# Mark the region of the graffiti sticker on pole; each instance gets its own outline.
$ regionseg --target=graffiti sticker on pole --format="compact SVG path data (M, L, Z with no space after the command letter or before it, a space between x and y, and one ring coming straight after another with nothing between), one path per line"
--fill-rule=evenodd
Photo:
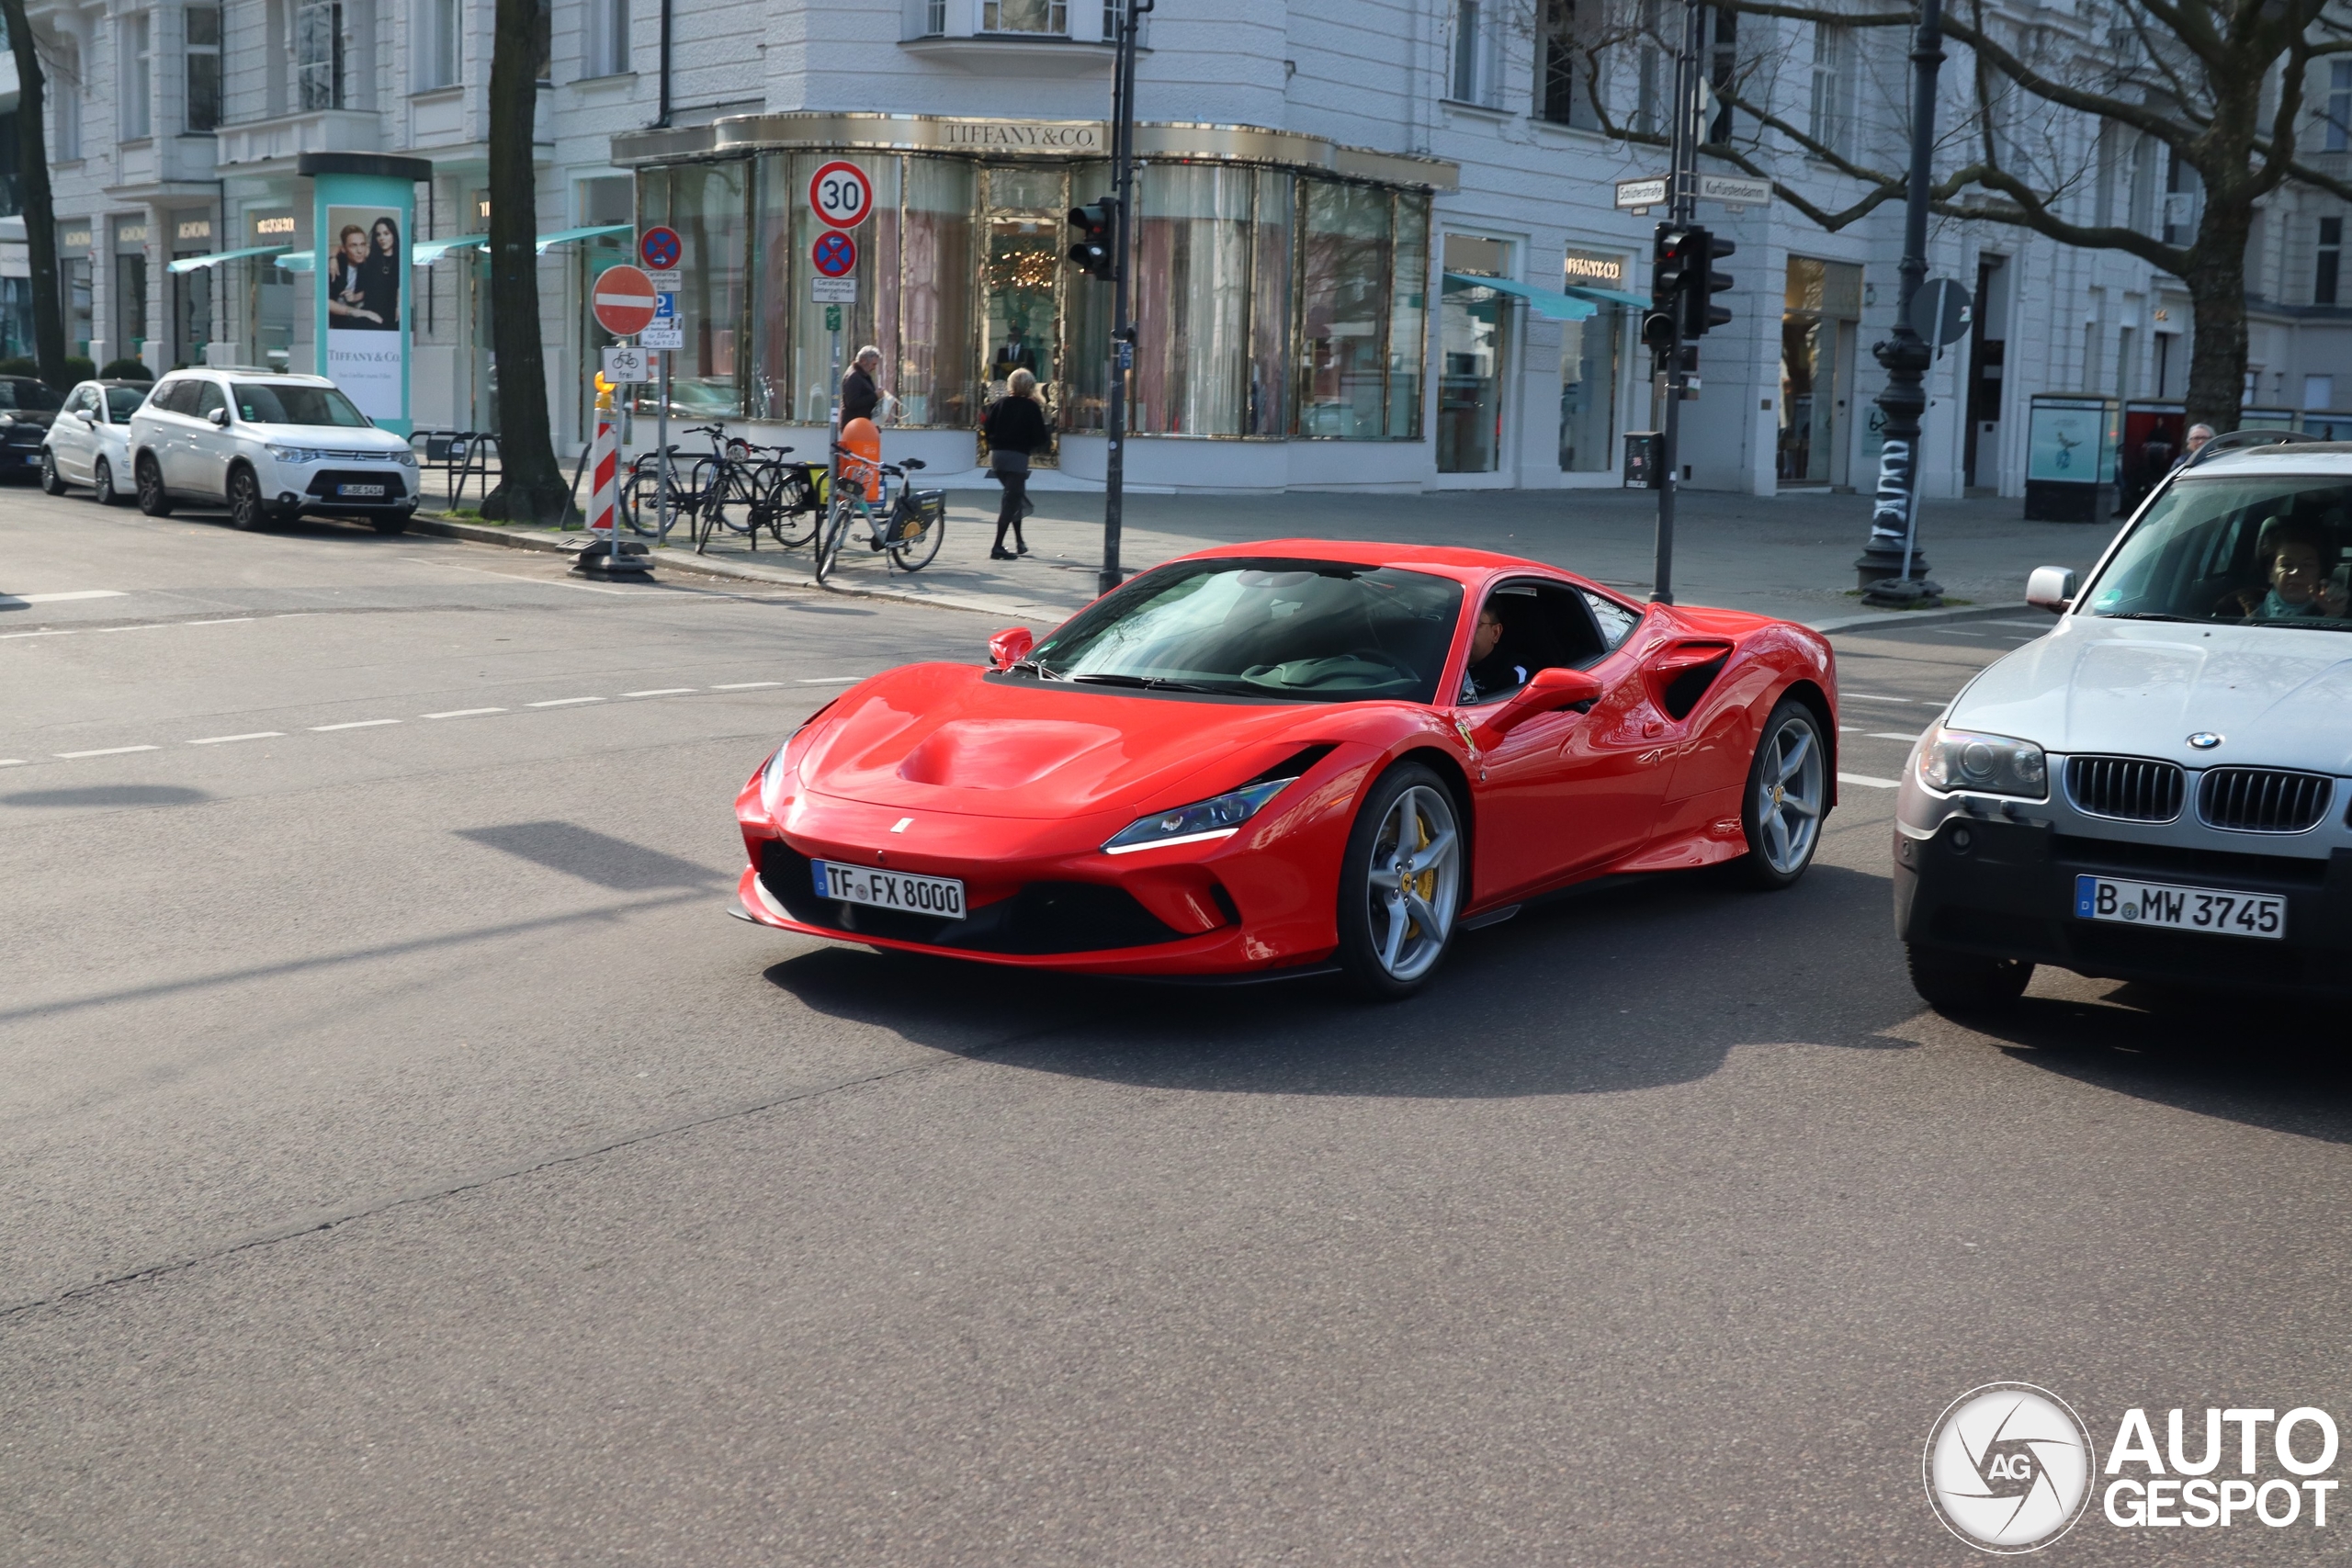
M842 277L854 271L857 259L857 249L852 235L841 230L829 230L819 237L812 245L811 261L817 272L827 277Z
M874 195L869 177L854 164L836 160L820 166L812 176L808 188L808 205L820 220L834 229L853 229L865 221L874 204Z

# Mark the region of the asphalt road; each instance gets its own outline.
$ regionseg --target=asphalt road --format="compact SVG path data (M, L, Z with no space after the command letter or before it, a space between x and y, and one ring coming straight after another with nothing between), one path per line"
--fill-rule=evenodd
M2050 972L1992 1032L1923 1012L1903 980L1885 882L1890 789L1849 782L1814 873L1781 896L1671 876L1561 903L1464 938L1437 986L1408 1005L1368 1009L1314 987L1204 993L1015 976L776 937L722 918L741 855L729 802L769 747L836 683L909 658L977 658L991 624L972 615L681 579L622 589L570 582L547 557L316 525L260 537L10 491L0 519L0 1562L17 1563L1926 1563L1973 1561L1923 1499L1920 1445L1947 1403L1988 1380L2040 1382L2082 1411L2103 1454L2125 1406L2351 1406L2342 1017L2199 1008ZM2037 626L1983 623L1840 639L1847 774L1887 780L1944 698ZM2234 1563L2341 1557L2334 1529L2123 1531L2094 1506L2052 1558Z

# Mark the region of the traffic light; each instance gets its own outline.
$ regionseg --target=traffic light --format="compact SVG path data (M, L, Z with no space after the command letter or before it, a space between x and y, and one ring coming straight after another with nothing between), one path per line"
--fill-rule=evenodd
M1115 198L1106 197L1091 205L1071 209L1069 215L1072 242L1068 252L1069 259L1088 276L1102 280L1112 280L1114 269L1114 232L1119 207Z
M1694 252L1703 257L1703 251L1696 251L1694 241L1703 243L1705 231L1663 222L1657 227L1654 237L1652 303L1658 311L1674 311L1693 270Z
M1672 310L1654 310L1645 313L1642 320L1640 336L1644 345L1661 356L1671 347L1676 322L1676 315Z
M1735 281L1730 276L1713 270L1713 264L1730 257L1736 248L1731 241L1701 229L1690 231L1690 256L1684 279L1682 334L1688 339L1702 336L1712 328L1727 324L1733 319L1730 309L1711 303L1711 296L1731 289Z

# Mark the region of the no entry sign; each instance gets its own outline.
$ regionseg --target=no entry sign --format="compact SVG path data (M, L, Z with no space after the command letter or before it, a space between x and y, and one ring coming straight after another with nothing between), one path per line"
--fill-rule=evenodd
M855 242L847 232L832 229L822 234L814 243L811 253L812 265L819 273L827 277L843 277L854 269L857 254Z
M599 324L616 336L631 336L643 331L653 320L659 300L647 274L636 267L624 265L611 267L599 276L594 285L593 311Z
M854 164L835 160L818 168L811 179L808 193L810 209L824 224L836 229L851 229L865 221L873 205L873 189L865 174Z

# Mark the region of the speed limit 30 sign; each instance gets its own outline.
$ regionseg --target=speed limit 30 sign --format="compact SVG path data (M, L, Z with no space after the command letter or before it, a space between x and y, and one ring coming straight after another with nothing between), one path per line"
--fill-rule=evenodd
M856 164L838 160L822 165L813 175L808 190L810 209L827 226L838 229L852 229L865 221L873 206L874 195L869 178Z

